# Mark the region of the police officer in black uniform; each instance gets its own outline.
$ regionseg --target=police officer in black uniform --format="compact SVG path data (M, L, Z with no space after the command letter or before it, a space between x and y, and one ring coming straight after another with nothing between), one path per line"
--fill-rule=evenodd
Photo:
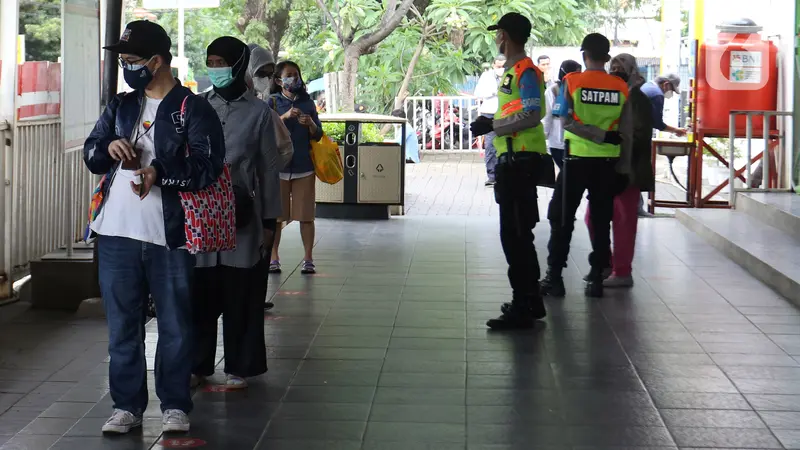
M503 16L496 25L489 27L489 31L496 31L496 41L499 51L506 56L505 70L498 91L498 109L493 119L482 117L471 124L472 133L477 136L494 131L496 135L494 142L498 157L496 170L495 198L500 210L500 234L502 246L509 266L508 275L513 292L512 301L501 309L503 315L486 323L492 329L512 329L533 327L536 321L545 317L546 313L538 284L540 271L532 231L539 218L537 199L537 185L554 175L552 159L547 155L545 136L541 122L542 98L545 89L543 74L526 54L524 47L531 34L531 22L518 13L510 13Z
M600 298L603 294L602 274L610 259L610 224L613 213L613 199L626 185L625 174L629 173L633 130L632 109L627 101L628 87L623 80L605 72L605 65L610 59L610 43L606 37L596 32L586 36L581 46L587 71L568 74L564 79L559 99L556 103L554 114L560 116L564 126L567 152L564 163L564 169L559 175L548 213L551 229L547 275L541 282L543 295L564 296L565 292L561 271L566 266L574 224L575 213L585 192L589 193L593 232L592 249L589 259L591 270L586 279L585 295Z

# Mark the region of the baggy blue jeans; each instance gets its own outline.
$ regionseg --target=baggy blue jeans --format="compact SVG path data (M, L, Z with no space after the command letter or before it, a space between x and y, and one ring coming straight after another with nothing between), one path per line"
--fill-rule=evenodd
M147 369L145 354L145 316L148 293L153 296L157 312L158 340L155 358L155 383L162 410L177 409L189 413L193 406L190 394L190 381L192 365L192 294L191 287L195 258L185 250L170 250L165 247L121 237L99 236L97 240L99 264L99 279L109 331L109 353L110 357L109 380L114 407L141 416L148 404Z

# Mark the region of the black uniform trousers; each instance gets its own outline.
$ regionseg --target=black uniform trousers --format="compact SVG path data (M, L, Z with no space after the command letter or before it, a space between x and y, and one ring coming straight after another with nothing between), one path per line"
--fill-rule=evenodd
M584 192L588 191L588 199L591 212L591 223L593 230L592 251L589 257L591 267L590 278L601 279L602 270L607 267L610 259L610 230L613 213L613 199L625 185L624 178L616 172L617 158L589 158L573 157L565 161L567 168L559 173L551 202L549 206L548 217L551 227L551 234L548 246L548 266L554 274L559 275L567 263L571 240L574 229L574 218L583 196Z
M496 182L494 187L495 199L499 206L501 243L508 265L508 278L513 291L513 303L521 303L538 309L543 307L538 285L540 270L534 242L533 228L539 220L537 197L537 183L544 164L549 163L552 167L552 160L543 158L541 154L526 152L517 152L512 159L507 153L500 156L495 170Z
M264 328L264 303L266 298L268 281L266 259L251 268L238 268L223 266L195 269L194 290L194 301L195 347L192 374L203 376L213 375L216 361L217 335L218 320L221 314L223 325L224 369L225 373L242 377L251 377L261 375L267 371L267 361Z

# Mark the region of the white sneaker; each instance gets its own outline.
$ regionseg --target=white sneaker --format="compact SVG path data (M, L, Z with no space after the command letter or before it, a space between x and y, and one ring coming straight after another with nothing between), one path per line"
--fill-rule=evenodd
M119 434L125 434L131 431L131 429L143 426L142 425L142 416L135 416L133 413L119 409L115 409L111 416L103 426L101 431L104 433Z
M617 276L613 275L608 278L604 280L603 285L608 288L620 288L631 287L635 284L632 276Z
M188 432L190 429L190 422L187 414L181 410L173 409L169 409L164 412L162 418L162 431L166 433L173 432Z
M225 386L231 389L244 389L248 387L247 381L243 378L236 375L226 374Z

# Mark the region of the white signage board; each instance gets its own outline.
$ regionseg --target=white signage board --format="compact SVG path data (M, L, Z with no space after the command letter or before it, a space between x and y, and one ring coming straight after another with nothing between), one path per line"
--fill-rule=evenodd
M762 79L762 52L740 51L730 51L730 74L729 78L732 83L751 83L760 84Z
M185 9L216 8L220 6L220 0L144 0L142 4L143 8L152 10L167 9L177 9L182 6Z
M98 0L62 0L62 85L61 89L62 103L61 107L64 150L68 151L77 147L82 147L85 140L91 131L99 115L100 99L100 65L101 61L100 46L100 12Z

